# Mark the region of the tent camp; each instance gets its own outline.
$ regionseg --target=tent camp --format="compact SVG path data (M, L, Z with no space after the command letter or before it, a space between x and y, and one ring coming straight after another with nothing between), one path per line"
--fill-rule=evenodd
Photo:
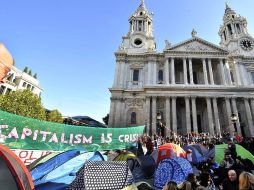
M133 155L133 153L128 151L126 152L122 151L124 152L122 152L113 159L113 161L126 161L130 158L135 158L136 157L134 153Z
M161 188L169 181L173 181L177 183L178 184L184 181L188 174L193 172L191 164L185 159L183 158L175 158L171 159L165 159L160 162L155 172L154 183L155 186L159 188Z
M36 190L45 190L43 189L52 190L58 190L63 189L69 186L73 181L76 177L76 174L85 163L85 162L89 160L92 161L103 161L104 159L101 153L97 151L98 152L85 152L72 158L56 168L55 168L47 174L45 175L41 178L37 180L36 180L35 184Z
M210 150L214 152L213 154L213 158L215 155L215 160L217 163L221 163L222 159L223 161L224 155L224 151L228 149L228 145L226 144L222 144L218 145L215 145L215 146L214 150ZM236 144L236 147L237 155L241 156L241 158L246 159L250 159L254 165L254 156L247 150L240 145ZM212 157L211 153L210 152L210 157Z
M192 162L195 164L201 163L201 162L205 161L206 158L202 155L200 153L196 148L195 146L187 145L182 148L186 151L190 149L192 152Z
M154 151L153 152L151 155L153 157L157 164L162 160L168 158L181 157L185 157L186 155L185 151L178 145L171 143L167 143L165 144L164 144Z
M4 187L4 190L32 190L35 188L34 187L31 176L28 170L21 160L9 149L5 146L0 144L0 181L1 187Z
M76 150L71 150L61 153L50 159L44 163L36 167L32 170L30 172L32 176L34 183L41 178L47 174L55 168L61 165L70 159L82 153L80 152L82 151L74 149Z
M52 152L50 153L45 155L37 159L29 165L27 167L30 171L32 170L39 165L43 164L43 163L52 158L60 153L61 152Z
M76 178L72 183L66 190L80 189L93 190L105 189L116 190L120 190L127 186L132 184L133 182L133 178L130 170L126 161L87 161L86 163L77 174Z

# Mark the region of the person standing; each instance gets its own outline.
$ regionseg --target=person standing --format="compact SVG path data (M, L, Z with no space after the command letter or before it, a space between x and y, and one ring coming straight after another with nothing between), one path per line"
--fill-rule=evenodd
M224 190L239 190L239 183L236 172L234 171L236 170L229 170L228 173L228 177L224 180L222 185L223 189Z
M239 177L239 190L254 190L254 175L248 172L242 172Z

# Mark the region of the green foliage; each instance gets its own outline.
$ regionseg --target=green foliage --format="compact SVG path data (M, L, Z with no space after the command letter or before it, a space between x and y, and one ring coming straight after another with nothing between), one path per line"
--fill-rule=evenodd
M30 90L19 90L17 91L13 91L8 94L0 96L0 109L4 111L5 111L19 115L33 118L43 120L47 119L46 118L46 114L41 102L41 98L32 93Z
M32 75L32 71L30 69L28 73L31 77Z
M29 71L28 67L25 67L23 71L23 72L28 73L28 69Z
M33 77L36 79L37 79L37 73L35 73Z
M63 121L62 114L57 110L53 110L48 113L46 113L46 120L52 122L63 123Z

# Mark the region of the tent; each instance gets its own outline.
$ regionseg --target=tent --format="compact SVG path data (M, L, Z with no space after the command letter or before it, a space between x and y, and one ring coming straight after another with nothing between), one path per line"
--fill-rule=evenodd
M122 189L127 186L131 185L133 182L133 178L130 170L126 161L87 161L86 163L77 174L76 178L72 183L66 190L81 189L92 190L107 189L114 190L118 190Z
M195 165L196 164L200 163L206 160L206 158L200 154L200 153L196 148L195 146L187 145L182 148L186 151L189 149L192 151L192 161Z
M141 180L142 179L146 178L147 179L153 176L153 175L155 171L156 165L155 161L151 155L145 155L135 158L129 158L127 161L129 167L132 173L133 177L136 182Z
M215 145L215 159L217 163L221 163L221 161L222 161L224 157L224 153L225 151L228 147L228 145L226 144L221 144L219 145ZM237 155L241 156L241 158L246 159L250 159L254 165L254 156L247 150L240 145L236 144L236 147Z
M186 156L186 154L184 150L178 145L171 143L166 143L161 146L151 154L151 155L157 163L157 164L162 160L166 158L181 157L185 158Z
M32 170L39 165L43 164L43 163L52 158L60 153L61 152L52 152L50 153L45 155L37 159L29 165L27 167L30 171Z
M156 168L154 180L154 185L159 188L161 188L169 181L173 181L177 183L178 184L182 183L188 175L189 173L193 173L193 171L191 165L186 159L182 158L175 158L171 159L165 159L160 162L157 169Z
M52 190L58 190L63 189L69 186L76 177L76 174L85 163L85 162L89 160L92 161L104 161L104 159L101 153L97 151L98 152L85 152L72 158L56 168L35 182L36 188L36 190L45 190L43 189Z
M0 181L1 187L5 190L32 190L35 188L34 187L31 176L28 170L24 164L10 149L5 146L0 144Z
M208 153L206 152L210 151L204 146L200 144L191 144L193 145L188 145L193 147L197 150L198 150L201 155L204 155Z
M126 152L122 151L124 152L121 153L112 160L115 161L127 161L129 157L130 158L135 158L136 157L134 153L133 155L133 153L128 151Z

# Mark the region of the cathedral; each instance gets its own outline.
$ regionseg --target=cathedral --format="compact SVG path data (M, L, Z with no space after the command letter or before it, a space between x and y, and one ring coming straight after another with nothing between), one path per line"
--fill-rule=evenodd
M172 131L182 134L193 132L205 132L211 135L226 133L231 135L238 134L244 136L250 136L254 137L254 126L253 126L254 114L254 38L248 34L247 23L246 19L238 14L226 4L222 25L219 31L220 40L220 45L216 45L197 36L197 32L194 29L191 34L191 38L176 44L171 44L166 40L163 52L157 52L155 39L153 33L153 20L152 15L145 6L144 0L142 0L139 6L129 19L129 30L126 36L123 36L121 45L115 54L116 60L114 80L112 87L109 89L111 93L111 100L108 127L125 127L141 125L145 125L145 132L151 135L160 133L164 136L168 136Z

